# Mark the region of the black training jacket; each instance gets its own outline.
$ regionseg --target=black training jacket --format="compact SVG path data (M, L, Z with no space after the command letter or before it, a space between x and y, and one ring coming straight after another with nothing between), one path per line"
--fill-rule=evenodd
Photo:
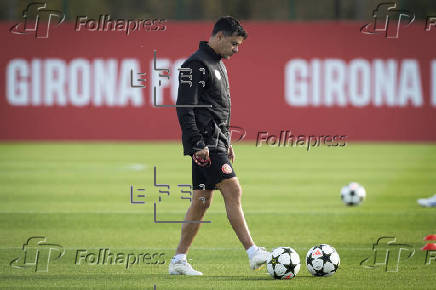
M229 132L231 107L229 85L227 71L219 55L210 47L206 41L201 41L199 45L199 49L188 58L181 66L182 70L179 74L179 87L176 105L190 105L187 107L177 107L176 109L178 118L182 132L182 140L184 151L184 155L191 155L195 152L207 146L210 151L220 151L227 152L230 142L230 136ZM188 107L193 105L212 106L210 107Z

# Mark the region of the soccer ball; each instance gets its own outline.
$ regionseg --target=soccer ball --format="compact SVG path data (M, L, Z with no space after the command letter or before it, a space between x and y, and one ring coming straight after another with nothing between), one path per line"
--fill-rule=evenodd
M267 266L267 270L272 277L276 279L291 279L295 277L298 273L300 269L300 258L297 252L293 248L287 247L278 247L271 252L268 257L266 262Z
M334 274L337 270L340 264L340 258L338 254L335 249L329 245L325 244L321 244L311 248L307 253L306 258L306 265L308 270L312 275L317 276L329 276Z
M351 183L341 188L341 198L344 203L349 206L354 206L358 205L363 201L366 196L366 192L363 186L355 182L351 182Z

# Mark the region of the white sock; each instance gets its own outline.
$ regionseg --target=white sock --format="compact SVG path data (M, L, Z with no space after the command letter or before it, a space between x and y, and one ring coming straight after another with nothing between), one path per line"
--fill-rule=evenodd
M175 262L185 260L186 260L186 254L177 254L172 258L173 262Z
M249 260L250 259L254 256L254 255L256 252L258 248L256 245L251 246L249 249L246 250Z

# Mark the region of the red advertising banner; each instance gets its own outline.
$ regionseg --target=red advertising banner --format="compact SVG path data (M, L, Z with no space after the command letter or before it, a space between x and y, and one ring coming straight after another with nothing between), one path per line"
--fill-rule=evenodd
M232 124L246 129L248 139L255 139L261 130L278 136L282 130L289 130L294 134L347 136L347 140L402 141L436 141L436 27L425 30L426 23L416 22L400 29L396 38L389 38L382 33L367 34L360 31L364 23L344 22L289 23L285 22L242 22L249 35L237 54L225 62L229 76L232 101ZM152 29L128 31L121 28L114 31L105 28L104 19L78 18L75 23L63 23L48 28L44 33L28 30L23 33L14 33L19 29L12 23L0 23L0 36L3 41L0 57L0 140L179 140L181 135L174 107L154 107L154 95L157 105L174 105L177 95L179 67L184 60L197 49L199 40L207 40L213 26L213 22L160 22Z

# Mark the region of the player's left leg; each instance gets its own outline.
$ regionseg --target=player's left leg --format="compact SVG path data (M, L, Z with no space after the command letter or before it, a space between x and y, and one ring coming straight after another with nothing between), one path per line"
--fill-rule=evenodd
M217 187L221 192L223 196L227 213L227 216L238 238L243 245L248 255L251 269L257 269L266 263L267 257L269 253L263 248L255 245L251 237L244 215L241 204L242 190L237 177L223 179L219 184L218 182Z

